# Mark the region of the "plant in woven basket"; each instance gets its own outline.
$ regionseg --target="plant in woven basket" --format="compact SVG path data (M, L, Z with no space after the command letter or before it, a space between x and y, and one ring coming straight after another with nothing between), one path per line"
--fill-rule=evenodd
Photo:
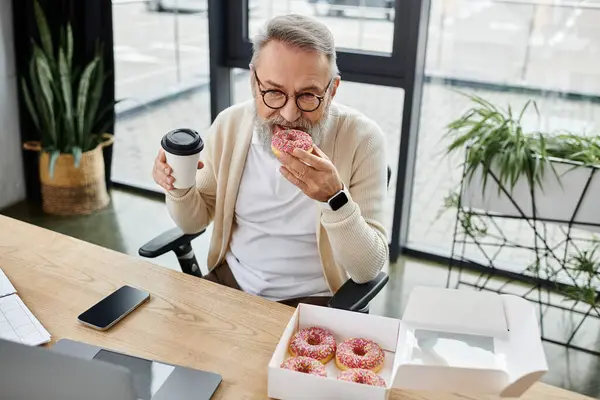
M45 15L39 3L34 1L34 10L39 36L39 43L33 42L28 74L21 78L21 87L25 103L32 120L41 138L41 149L50 155L49 173L52 178L57 160L60 154L72 154L75 166L78 167L83 153L95 149L103 140L102 135L111 123L110 112L114 110L114 103L99 111L106 75L102 57L102 46L98 45L94 57L87 65L75 66L73 62L73 35L70 23L60 29L60 39L57 45L54 41Z
M114 137L106 132L113 120L115 101L103 105L103 89L108 75L104 67L102 46L98 43L91 61L78 65L74 56L74 37L70 23L52 30L38 1L34 1L34 11L40 40L32 40L31 54L28 73L21 78L21 87L24 101L32 121L39 134L40 140L24 143L24 149L39 152L39 171L43 210L50 214L67 216L93 213L106 207L110 201L106 185L104 158L102 148L112 143ZM53 31L60 31L54 36Z

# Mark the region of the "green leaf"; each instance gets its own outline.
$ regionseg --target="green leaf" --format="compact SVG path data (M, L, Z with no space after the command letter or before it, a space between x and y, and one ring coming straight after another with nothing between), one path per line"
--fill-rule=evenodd
M59 50L64 49L66 46L66 32L64 28L62 28L60 29L60 33Z
M538 116L538 118L540 114L539 109L536 102L534 100L533 102L534 108L536 112L536 113Z
M97 124L103 121L108 115L110 113L114 111L116 105L122 101L123 100L118 100L110 103L103 108L98 114L96 118L95 124ZM101 133L105 133L107 132L102 132L98 130L95 130L96 132Z
M77 144L75 132L75 126L73 111L73 97L71 83L70 70L62 47L59 51L59 61L60 83L62 94L62 103L64 107L65 132L68 138L67 142Z
M73 42L73 36L71 24L69 23L68 25L67 23L66 52L67 62L70 70L72 68L73 50L74 45Z
M52 74L46 58L42 52L34 52L37 76L42 95L43 95L47 112L47 127L50 131L49 134L56 139L57 138L55 114L54 109L54 98L52 86L53 80Z
M96 69L98 64L98 58L96 58L91 62L89 63L82 74L79 85L77 100L77 121L78 123L77 128L79 143L83 142L84 135L88 134L90 132L85 132L86 122L86 114L90 85L90 80Z
M32 98L35 103L34 108L36 108L39 116L40 128L40 133L42 141L42 144L46 143L53 142L54 138L50 137L49 130L47 129L48 119L43 96L37 78L36 72L35 59L31 58L29 65L29 70L30 82L32 93Z
M54 60L54 53L51 34L48 25L44 12L41 7L38 1L34 1L34 12L37 25L39 33L41 43L45 53L49 60Z
M531 104L532 100L528 100L522 110L519 116L518 120L519 124L521 122L524 115L526 111L530 104Z
M49 154L50 155L49 166L49 171L50 179L53 179L55 170L56 163L60 154L60 151L56 149L52 150Z
M79 168L82 155L82 151L81 147L74 146L71 150L71 152L74 158L74 164L76 168Z
M34 57L30 61L29 69L33 100L39 116L41 141L43 147L51 147L57 145L57 139L55 133L51 128L52 119L49 113L47 104L40 85L37 73L36 59Z
M40 126L39 118L32 101L30 91L25 80L21 77L21 85L24 98L26 106L35 125L39 132L42 130Z
M91 133L94 128L97 121L97 115L98 109L102 95L104 84L104 64L99 52L97 57L98 61L96 71L92 77L94 82L90 84L92 89L90 94L88 108L85 117L84 133L88 134ZM95 132L100 134L105 132Z
M497 112L498 110L493 104L486 100L478 96L474 95L467 95L470 99L476 103L481 105L485 108L489 110Z

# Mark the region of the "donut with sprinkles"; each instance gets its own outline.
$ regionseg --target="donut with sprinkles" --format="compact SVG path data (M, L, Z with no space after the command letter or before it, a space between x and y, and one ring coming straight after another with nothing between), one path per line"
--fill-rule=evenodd
M332 333L325 329L318 327L309 327L300 330L293 335L290 341L289 347L289 351L292 356L303 356L312 358L317 360L324 364L332 360L336 352L336 342Z
M294 129L290 129L286 130L280 130L274 133L272 138L271 149L275 155L278 159L281 151L290 154L291 154L295 148L299 148L308 152L312 152L313 145L312 138L308 133Z
M348 369L340 374L338 377L338 380L348 381L360 384L375 386L386 387L386 383L385 380L371 370L363 369Z
M324 377L327 376L325 367L322 363L317 360L307 357L293 357L286 360L281 364L281 368L290 370L302 373Z
M370 370L376 373L382 368L385 356L381 347L375 342L371 340L362 338L351 338L346 340L337 346L336 355L336 364L338 368L344 371L350 369L358 368Z

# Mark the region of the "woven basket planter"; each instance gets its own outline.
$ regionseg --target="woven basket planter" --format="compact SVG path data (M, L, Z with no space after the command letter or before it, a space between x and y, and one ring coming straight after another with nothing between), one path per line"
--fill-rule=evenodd
M26 150L36 151L40 152L39 171L41 186L43 211L49 214L65 216L86 215L106 208L110 201L105 182L105 167L102 149L112 144L114 139L112 135L105 134L103 143L94 149L83 153L81 159L79 167L75 167L74 158L71 154L60 154L56 162L52 179L49 172L50 155L42 150L39 142L28 142L23 145Z

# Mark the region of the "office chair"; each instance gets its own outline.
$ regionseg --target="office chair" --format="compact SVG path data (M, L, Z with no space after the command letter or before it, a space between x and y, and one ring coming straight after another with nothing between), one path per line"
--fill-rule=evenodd
M154 238L139 249L139 255L148 258L155 258L168 252L173 251L177 257L182 271L187 274L196 276L201 278L202 274L195 256L191 243L194 239L203 234L205 230L192 234L185 234L179 228L175 227ZM356 283L350 279L343 284L340 288L333 296L328 305L329 307L364 313L369 313L369 303L383 288L387 284L389 277L386 273L381 272L372 280L363 284ZM391 169L388 165L387 170L387 185L389 186L391 175Z

